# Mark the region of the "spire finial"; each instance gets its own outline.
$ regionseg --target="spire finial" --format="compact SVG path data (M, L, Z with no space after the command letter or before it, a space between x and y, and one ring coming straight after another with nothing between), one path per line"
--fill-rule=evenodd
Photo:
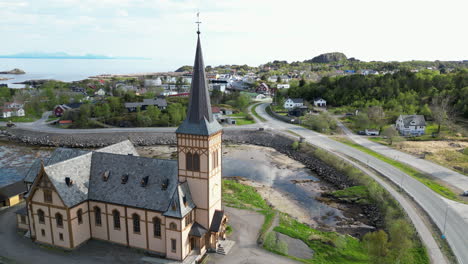
M200 13L201 12L197 12L197 21L194 23L196 23L198 28L197 33L199 36L200 32L200 24L201 24L199 15Z

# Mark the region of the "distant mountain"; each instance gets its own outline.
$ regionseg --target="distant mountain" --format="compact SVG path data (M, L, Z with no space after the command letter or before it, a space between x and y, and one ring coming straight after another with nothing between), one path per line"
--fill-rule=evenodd
M150 58L138 57L113 57L109 56L92 54L80 55L72 55L62 52L51 53L33 52L29 53L28 51L24 53L20 53L9 55L0 55L0 58L6 58L29 59L126 59L141 60L148 59Z

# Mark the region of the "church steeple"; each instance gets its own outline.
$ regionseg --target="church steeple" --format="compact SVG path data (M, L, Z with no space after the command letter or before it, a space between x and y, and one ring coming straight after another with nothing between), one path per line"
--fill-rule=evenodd
M201 46L200 39L200 32L198 29L197 33L198 35L196 52L193 70L189 103L189 106L186 119L177 130L176 133L203 135L210 135L221 130L222 128L216 120L214 120L211 109L210 96L208 89Z

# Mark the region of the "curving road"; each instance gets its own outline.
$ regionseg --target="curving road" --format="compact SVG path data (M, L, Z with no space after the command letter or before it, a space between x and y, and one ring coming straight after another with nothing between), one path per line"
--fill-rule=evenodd
M326 136L302 127L279 121L269 116L265 110L267 104L262 104L256 108L258 114L268 121L261 123L266 128L276 130L289 130L303 137L307 142L332 152L335 152L350 157L368 166L386 177L404 189L427 213L435 224L445 233L447 240L460 264L468 264L468 205L452 201L444 198L435 193L423 184L389 164L349 146L331 139ZM425 243L433 263L439 263L440 258L431 245Z
M346 127L339 121L338 125L350 139L357 143L378 153L384 155L397 161L405 163L425 173L442 180L455 187L464 190L462 191L468 190L468 177L457 172L434 163L397 150L374 142L365 138L364 136L360 136L355 134Z

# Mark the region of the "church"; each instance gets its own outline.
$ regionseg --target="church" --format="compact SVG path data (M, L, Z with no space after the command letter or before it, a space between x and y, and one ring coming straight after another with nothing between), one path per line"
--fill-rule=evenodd
M26 200L26 208L17 213L17 228L25 229L31 238L36 242L71 250L78 247L90 239L96 239L140 249L169 259L183 260L190 254L203 255L210 249L215 249L219 239L223 239L227 220L221 205L222 126L213 118L200 41L200 31L198 37L188 110L186 120L176 129L178 160L166 160L140 157L130 141L126 141L93 151L62 148L56 149L47 161L35 160L25 179L29 189Z

